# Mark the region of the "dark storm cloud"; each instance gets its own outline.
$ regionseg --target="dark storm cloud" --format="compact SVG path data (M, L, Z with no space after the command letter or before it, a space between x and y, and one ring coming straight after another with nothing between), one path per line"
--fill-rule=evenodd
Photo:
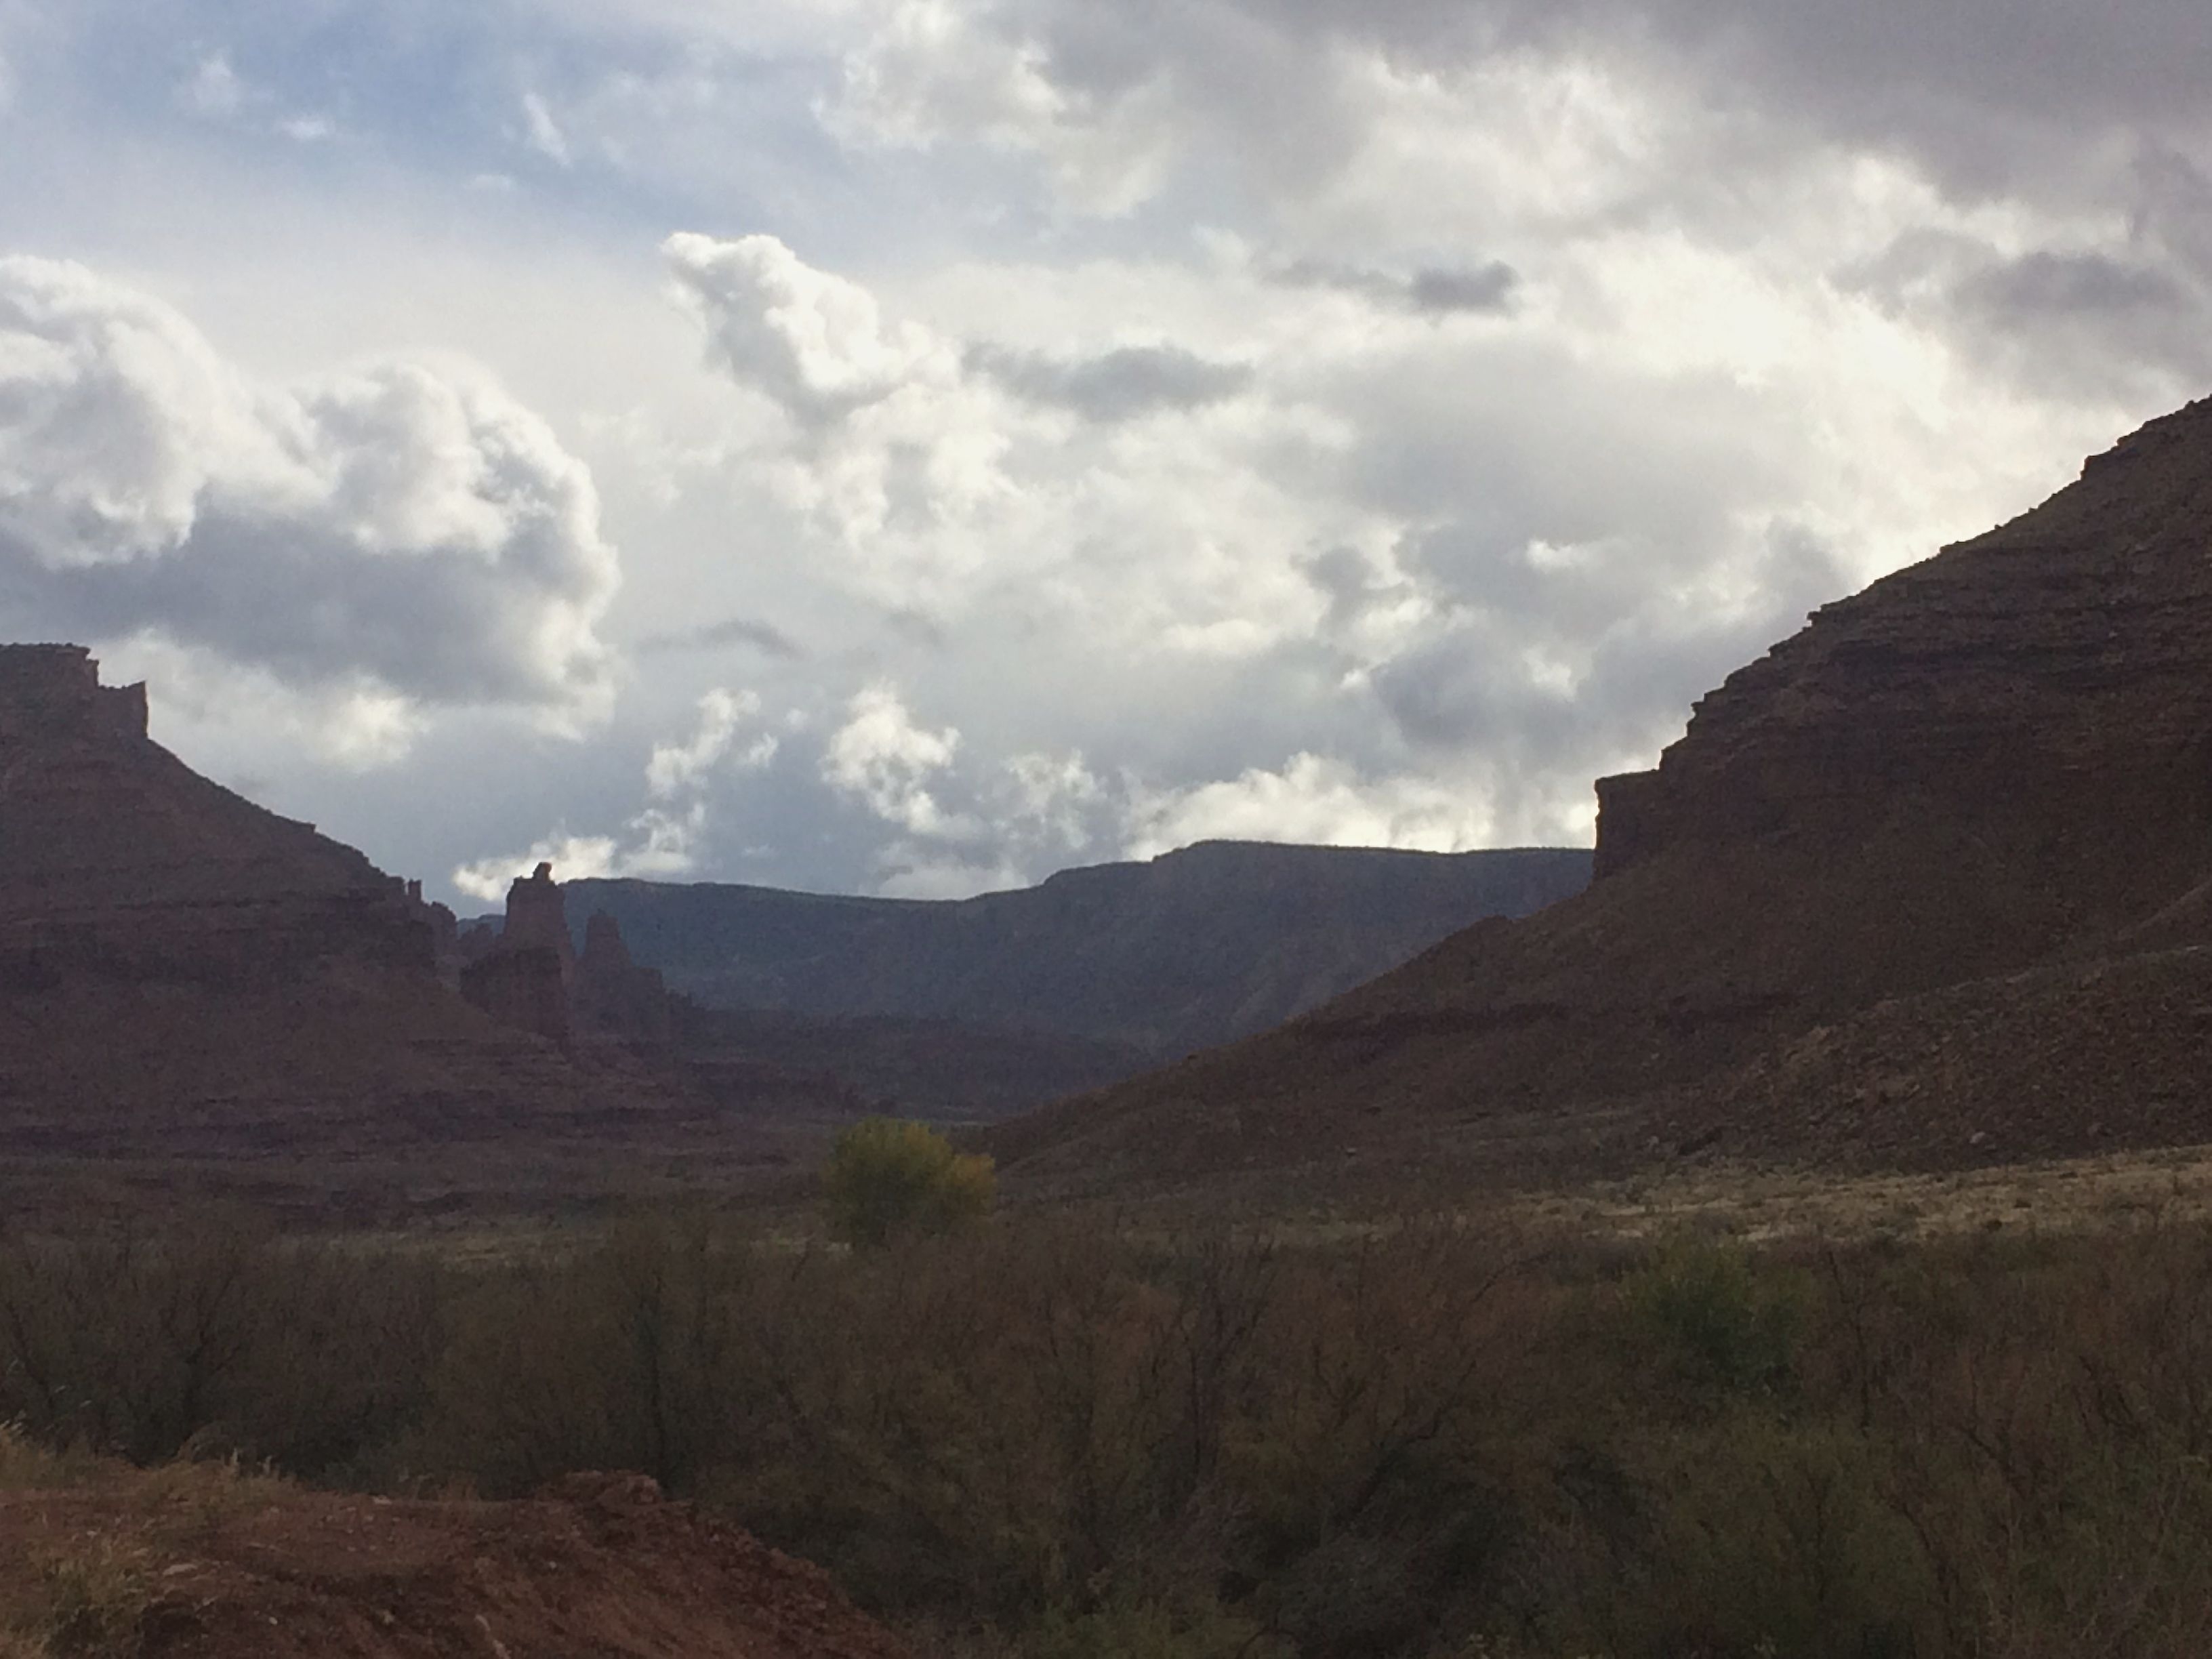
M2178 279L2164 270L2094 253L2064 253L2039 251L1978 271L1961 285L1960 298L1970 306L1996 316L2025 322L2061 317L2112 317L2174 313L2189 309L2191 299Z
M1109 9L1066 0L1021 0L995 14L998 29L1029 42L1053 81L1081 101L1108 107L1161 87L1172 88L1194 121L1245 133L1242 159L1254 170L1298 183L1322 174L1357 142L1362 114L1323 67L1328 49L1346 46L1378 54L1407 74L1439 75L1516 52L1636 63L1705 89L1715 113L1749 112L1764 131L1745 132L1746 166L1784 130L1798 129L1807 140L1908 151L1954 191L2080 198L2105 138L2154 143L2177 135L2206 137L2205 87L2212 84L2212 10L2197 0L1968 0L1935 6L1923 0L1140 0Z
M105 639L146 630L239 664L265 669L287 684L305 688L361 674L424 702L532 704L547 695L534 615L516 605L509 580L495 568L468 560L362 557L356 547L295 522L204 515L183 546L161 558L54 571L27 570L20 557L11 591L21 611L47 618L74 638ZM0 559L14 551L0 542Z
M966 364L1017 395L1032 402L1062 408L1098 422L1124 421L1164 410L1193 409L1234 398L1251 386L1255 372L1249 363L1212 361L1176 346L1122 347L1094 356L1070 359L981 343L967 350Z

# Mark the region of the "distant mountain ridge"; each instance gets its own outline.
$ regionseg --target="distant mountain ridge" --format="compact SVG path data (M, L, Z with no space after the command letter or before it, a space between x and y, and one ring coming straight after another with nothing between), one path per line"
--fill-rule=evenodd
M1063 871L1035 887L954 901L913 901L814 895L753 886L585 879L564 884L571 926L580 931L594 911L612 915L635 959L664 973L671 987L714 1007L779 1010L828 1018L888 1016L1079 1036L1164 1060L1262 1031L1395 967L1484 916L1524 916L1583 890L1592 858L1585 849L1515 849L1449 854L1212 841L1150 860Z

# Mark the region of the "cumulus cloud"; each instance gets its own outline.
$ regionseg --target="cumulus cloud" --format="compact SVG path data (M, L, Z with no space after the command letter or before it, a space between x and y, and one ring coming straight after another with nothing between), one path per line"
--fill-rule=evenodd
M921 719L884 683L853 701L819 775L883 824L896 879L938 891L1204 834L1443 847L1586 837L1591 777L1647 763L1698 693L1856 582L2025 504L2048 483L2039 459L2074 447L2033 395L1952 378L1956 340L1868 286L1774 276L1674 231L1609 227L1577 256L1570 277L1523 295L1502 266L1363 263L1287 279L1279 258L1230 243L1203 265L1165 261L1077 271L1049 292L986 268L939 295L929 318L902 318L858 283L809 270L780 245L672 243L679 274L740 249L744 269L782 273L774 286L691 286L717 367L787 411L787 440L736 453L735 496L800 506L804 556L886 606L928 617L927 707L957 698L957 723ZM1181 324L1146 346L1066 343L1080 320L1115 303ZM1024 815L1023 784L1052 775L1076 731L1088 764L1058 811ZM1007 685L1043 695L1067 735L1028 730L1003 707ZM800 343L847 338L830 360L868 370L811 370ZM1439 307L1486 307L1481 328L1437 329ZM817 324L800 295L832 295L843 329ZM935 465L944 446L979 460L973 477ZM859 477L878 485L872 510L850 510ZM1037 343L1008 343L1010 317Z
M1246 396L1256 375L1242 355L1205 355L1173 343L1056 352L964 336L909 318L892 319L861 284L808 266L773 238L726 243L680 235L666 246L684 294L706 327L710 361L746 390L775 400L789 418L789 442L739 454L747 479L808 523L830 569L875 603L934 632L996 596L1064 616L1088 607L1140 638L1173 629L1211 652L1248 653L1277 625L1268 611L1309 611L1309 593L1289 571L1261 569L1300 515L1287 490L1241 453L1303 418L1271 411ZM1132 559L1168 582L1127 582L1122 563Z
M973 819L945 811L931 789L932 779L951 768L961 735L951 726L932 732L916 723L895 688L878 684L862 690L850 701L847 719L832 737L822 758L822 776L840 791L865 803L877 816L909 836L939 840L973 836L978 827Z
M695 787L730 754L743 725L760 714L761 700L749 690L733 694L717 687L700 699L700 726L689 740L654 746L645 772L649 793L656 798L667 798ZM780 745L774 733L763 733L744 752L738 763L744 769L757 769L773 760Z
M540 863L550 863L556 878L564 881L605 878L628 872L621 868L617 842L611 836L579 836L560 834L537 842L525 853L485 859L458 867L452 874L453 885L465 896L489 903L503 900L513 881L532 872Z
M809 425L833 423L916 384L949 385L957 378L957 361L945 343L915 322L885 323L872 294L858 284L807 265L773 236L754 235L725 242L684 232L667 240L663 251L684 294L707 325L710 356L737 380L766 392L796 420Z
M273 191L331 191L331 216L269 215L267 264L213 250L179 272L259 362L296 361L301 340L507 337L506 370L588 455L634 562L620 637L638 641L622 754L453 851L526 843L562 810L604 867L700 869L767 847L748 878L945 894L1207 834L1466 844L1586 836L1592 775L1649 763L1697 696L1827 599L2035 501L2094 448L2212 375L2212 128L2200 91L2212 14L2170 0L2085 8L1778 3L1721 18L1710 0L876 0L698 9L664 0L530 0L492 22L368 18L343 87L307 77L313 24L276 8L244 30L210 0L161 9L83 0L0 47L45 71L71 38L84 64L139 62L133 117L270 132L286 112L335 108L422 200L470 192L466 252L495 301L425 282L420 227L345 191L341 148L251 156L200 131L165 165L193 201L216 153ZM422 387L386 386L404 410L347 425L321 387L269 383L122 313L84 349L17 327L0 347L0 605L66 632L71 614L163 629L290 696L325 753L438 753L454 700L574 709L609 682L470 619L448 639L441 616L538 616L540 592L589 592L467 550L515 541L434 479L487 445L474 416L442 423ZM245 308L315 262L339 214L404 278L291 299L263 340ZM776 720L777 753L749 773L763 719L722 720L677 678L736 653ZM641 223L732 228L668 241L663 266L705 346L690 353L632 279ZM93 244L162 270L169 246L132 230L135 204L87 194ZM51 123L0 155L17 222L64 210L21 158L68 137ZM337 501L356 451L405 457L368 515ZM220 43L239 106L210 117L177 93ZM488 637L501 685L461 679L459 635ZM567 264L522 234L556 224ZM532 143L556 165L508 179Z
M387 732L408 729L398 707L505 704L568 722L599 714L611 692L611 658L594 631L619 580L617 556L601 536L593 480L539 418L467 363L381 362L289 386L264 384L234 368L174 309L73 264L18 257L0 261L0 604L15 623L98 640L147 632L306 690L341 687L393 706Z

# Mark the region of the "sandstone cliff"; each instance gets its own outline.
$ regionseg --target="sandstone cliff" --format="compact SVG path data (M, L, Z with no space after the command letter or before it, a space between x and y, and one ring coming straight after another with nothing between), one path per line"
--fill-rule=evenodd
M435 931L430 910L355 851L253 805L195 774L148 738L145 687L102 688L89 653L80 647L0 645L0 983L32 983L83 975L226 983L283 977L307 963L336 955L410 972L432 967Z
M611 1144L641 1156L668 1137L727 1154L708 1114L687 1095L611 1062L580 1065L555 1045L502 1027L468 1006L441 976L453 948L452 918L352 850L202 779L147 737L144 688L105 689L87 652L68 646L0 646L0 1176L42 1189L62 1166L100 1179L161 1183L185 1178L296 1186L303 1200L353 1182L392 1195L524 1180L525 1166L562 1158L602 1164Z
M1519 1173L1633 1161L1677 1146L1911 1163L2212 1136L2212 1001L2203 963L2212 865L2212 404L2197 404L2128 438L2042 507L1815 613L1803 630L1708 696L1654 772L1601 781L1596 879L1586 893L1522 922L1485 922L1286 1029L1011 1127L999 1144L1042 1176L1145 1176L1422 1151ZM2066 1066L2064 1088L2024 1091L2024 1054L2106 1054L2112 1064Z

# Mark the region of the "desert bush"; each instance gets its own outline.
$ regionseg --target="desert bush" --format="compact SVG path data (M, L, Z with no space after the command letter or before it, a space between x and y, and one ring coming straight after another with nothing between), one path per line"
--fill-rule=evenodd
M823 1184L831 1230L850 1243L880 1246L897 1236L941 1233L988 1213L994 1196L995 1179L992 1161L987 1155L957 1153L943 1133L915 1121L879 1117L864 1120L837 1134L823 1170Z
M446 1320L453 1334L428 1369L426 1431L410 1438L398 1462L423 1474L463 1474L491 1495L514 1495L581 1468L637 1468L680 1495L696 1491L708 1466L730 1458L745 1377L733 1346L741 1340L754 1254L744 1238L696 1216L672 1222L624 1219L595 1248L560 1261L510 1263L457 1285Z
M1644 1322L1663 1362L1690 1384L1734 1394L1782 1388L1789 1382L1803 1318L1804 1289L1794 1274L1772 1263L1759 1264L1744 1249L1704 1239L1672 1243L1654 1262L1631 1276L1626 1285L1627 1306Z
M18 1241L0 1247L0 1414L40 1438L149 1464L184 1452L234 1451L312 1475L333 1476L414 1414L438 1337L436 1274L427 1267L297 1247L236 1216L222 1212L159 1231L124 1224L76 1240Z
M0 1248L0 1416L24 1421L0 1446L0 1486L73 1478L27 1442L161 1456L234 1449L325 1480L518 1493L580 1468L634 1467L828 1568L872 1609L949 1635L927 1650L1036 1659L1154 1653L1164 1659L1436 1659L1455 1654L2049 1659L2212 1652L2212 1230L2171 1226L2089 1237L1763 1249L1698 1243L1542 1255L1450 1219L1315 1234L1024 1214L871 1250L760 1239L712 1218L636 1218L492 1268L431 1270L414 1255L325 1248L213 1227Z

